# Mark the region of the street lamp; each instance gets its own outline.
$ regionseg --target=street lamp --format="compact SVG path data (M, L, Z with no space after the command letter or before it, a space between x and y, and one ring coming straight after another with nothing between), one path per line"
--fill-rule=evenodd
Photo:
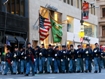
M87 15L88 17L89 12L88 11L89 7L87 7L87 9L86 6L83 6L82 1L82 0L81 1L81 20L80 21L81 25L81 29L80 33L84 33L84 24L83 26L84 20L83 19L84 15L83 14L85 13L85 15ZM91 8L90 6L91 10L92 13L92 8L99 8L94 5L96 3L94 2L90 2L89 4L88 2L88 6L90 3ZM90 45L90 39L86 37L83 37L83 40L87 41ZM84 12L83 13L83 8L84 8L86 8L86 13ZM87 3L85 0L84 1L84 3ZM81 42L81 46L82 44L84 42ZM88 19L88 18L87 17L87 19Z
M6 0L3 4L5 7L5 18L4 31L4 39L5 37L6 27L7 15L7 6L8 0ZM4 43L5 45L6 40L5 38Z

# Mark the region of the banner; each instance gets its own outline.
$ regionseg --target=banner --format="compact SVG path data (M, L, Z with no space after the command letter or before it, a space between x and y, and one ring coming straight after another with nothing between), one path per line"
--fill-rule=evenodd
M52 31L52 34L54 43L58 43L61 42L63 33L62 30L62 25L61 25L57 23L51 18Z
M85 19L89 19L89 3L85 1L82 5L83 5L82 8L82 18Z

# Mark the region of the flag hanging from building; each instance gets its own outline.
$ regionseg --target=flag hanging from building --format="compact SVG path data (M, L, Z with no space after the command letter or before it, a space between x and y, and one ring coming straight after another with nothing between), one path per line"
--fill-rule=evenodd
M54 43L58 43L61 42L63 33L62 30L62 25L61 25L57 23L51 18L52 31L53 41Z
M83 4L82 9L82 18L84 19L88 19L89 17L89 3L85 1Z
M42 17L39 13L39 28L40 40L42 41L48 37L49 33L49 29L51 28L51 24L50 19Z

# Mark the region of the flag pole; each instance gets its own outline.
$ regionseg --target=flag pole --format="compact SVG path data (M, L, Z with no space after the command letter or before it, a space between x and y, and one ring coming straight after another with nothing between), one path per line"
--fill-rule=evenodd
M36 25L39 20L39 17L38 17L33 27L35 28ZM45 9L48 5L47 3L45 6ZM41 15L44 11L44 8L41 13Z
M41 16L45 16L45 14L46 14L48 10L46 9L45 13ZM42 14L44 10L44 8L41 13ZM39 9L39 13L40 15L40 11ZM39 39L40 41L40 37L39 35ZM40 43L41 45L41 40ZM38 19L39 21L39 18ZM39 24L38 25L39 27ZM44 41L43 40L43 42L44 42Z

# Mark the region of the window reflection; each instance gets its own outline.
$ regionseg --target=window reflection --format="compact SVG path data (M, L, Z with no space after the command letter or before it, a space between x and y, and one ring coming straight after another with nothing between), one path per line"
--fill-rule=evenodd
M21 0L20 11L20 13L23 17L24 13L24 0Z
M19 7L20 0L16 0L16 14L18 14L19 16L20 12L20 5Z
M12 9L11 13L14 14L15 12L15 0L12 0L11 4L12 2Z

